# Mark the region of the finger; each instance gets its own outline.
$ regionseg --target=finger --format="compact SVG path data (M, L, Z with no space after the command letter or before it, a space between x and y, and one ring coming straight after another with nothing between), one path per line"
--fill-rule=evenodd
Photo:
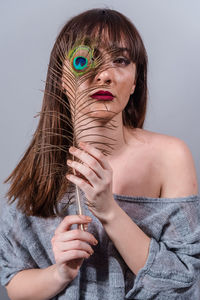
M90 254L88 252L80 250L69 250L71 251L61 252L63 253L58 255L60 256L56 257L56 263L59 264L66 263L66 262L71 260L85 258L89 258L90 256Z
M66 174L67 179L76 185L87 195L92 195L93 193L94 188L91 184L80 178L72 174L68 174L67 176Z
M66 242L74 240L78 240L89 243L92 245L97 245L98 241L96 239L91 233L84 231L83 231L79 229L73 229L75 230L71 230L58 235L56 239L59 242Z
M103 168L108 170L112 170L111 166L110 165L107 160L106 156L99 150L94 147L88 143L85 143L81 142L80 141L79 146L90 154L97 159Z
M98 181L100 179L98 178L103 178L101 177L99 177L96 172L92 169L86 164L84 162L83 164L76 161L67 160L67 164L71 167L73 168L84 176L85 178L90 179L91 184L92 182L94 183ZM102 172L101 176L104 174Z
M62 251L79 250L85 251L88 252L91 256L94 252L94 251L91 246L87 243L80 240L72 240L74 241L63 242L59 242L56 247L58 247L56 248L60 250L58 251Z
M94 170L95 170L98 175L99 175L99 170L103 167L101 163L101 156L103 159L103 155L100 151L99 160L98 157L94 157L93 155L88 153L88 152L82 150L74 147L70 147L69 152L79 159L84 163L90 167Z
M70 229L73 224L86 224L92 221L93 220L89 217L84 215L69 215L71 216L66 216L56 229L55 234L61 233L66 231Z

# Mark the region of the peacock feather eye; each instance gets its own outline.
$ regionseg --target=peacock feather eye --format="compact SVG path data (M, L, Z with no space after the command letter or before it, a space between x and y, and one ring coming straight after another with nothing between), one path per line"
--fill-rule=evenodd
M78 56L74 58L73 63L73 68L78 71L81 70L85 70L83 69L87 68L88 64L88 59L86 57L82 56Z
M84 74L94 67L93 50L89 47L85 45L81 45L77 47L76 47L70 51L69 52L68 56L71 68L73 72L76 76L80 76Z

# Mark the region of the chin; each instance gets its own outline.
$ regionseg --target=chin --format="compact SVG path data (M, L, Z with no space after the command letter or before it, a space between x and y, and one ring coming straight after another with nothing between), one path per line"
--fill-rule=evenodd
M92 118L93 117L104 118L102 119L108 120L112 119L114 116L116 114L110 111L104 110L95 110L91 112L87 115Z

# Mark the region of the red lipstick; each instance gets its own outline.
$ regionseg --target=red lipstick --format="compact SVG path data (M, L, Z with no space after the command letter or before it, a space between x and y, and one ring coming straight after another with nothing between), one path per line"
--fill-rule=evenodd
M92 95L90 96L94 99L99 100L113 100L114 97L113 94L107 91L100 90L98 91Z

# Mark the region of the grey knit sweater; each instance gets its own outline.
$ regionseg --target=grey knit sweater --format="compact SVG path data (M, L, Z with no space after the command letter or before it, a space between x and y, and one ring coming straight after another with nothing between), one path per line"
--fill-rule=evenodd
M145 265L136 276L131 272L107 235L101 223L91 213L85 206L85 214L92 216L93 220L88 229L96 238L99 242L95 248L95 252L89 259L85 259L77 277L72 281L69 286L53 299L65 300L73 300L77 299L86 300L111 300L134 299L148 300L152 299L183 299L200 300L200 197L196 195L180 198L159 198L135 197L113 194L115 199L122 208L132 219L151 239L148 258ZM1 214L0 233L0 275L2 285L6 285L16 273L21 270L33 268L45 268L55 263L51 245L51 240L55 230L61 221L62 217L44 219L37 217L28 217L16 209L16 204L5 205ZM75 204L71 204L65 211L64 215L75 214ZM67 194L59 204L59 209L62 210L68 200ZM134 239L133 244L138 242Z

